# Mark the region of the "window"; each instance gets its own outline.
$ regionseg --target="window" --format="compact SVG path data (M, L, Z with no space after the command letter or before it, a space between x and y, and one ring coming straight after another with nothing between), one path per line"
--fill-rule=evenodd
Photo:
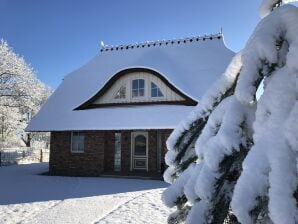
M139 135L135 137L135 150L134 154L137 156L146 156L146 137L142 135Z
M117 99L125 99L126 97L126 87L125 86L121 86L119 90L117 92L114 98Z
M143 79L134 79L136 80L132 80L132 97L143 97L145 92L144 89L145 91L145 80Z
M163 95L160 89L155 83L151 82L151 97L163 97Z
M85 138L84 133L80 132L72 132L71 137L71 152L80 153L84 152L84 142Z
M121 169L121 133L115 133L115 141L114 162L114 171L120 171Z
M132 153L131 170L148 170L148 133L146 132L133 132L131 133L132 139L132 143L131 145Z

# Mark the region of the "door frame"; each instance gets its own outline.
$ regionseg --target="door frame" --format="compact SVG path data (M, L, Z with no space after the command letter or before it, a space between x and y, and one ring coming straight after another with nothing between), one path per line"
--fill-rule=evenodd
M146 170L148 173L148 161L149 153L148 155L149 150L148 137L148 132L146 131L134 131L132 132L131 133L131 156L130 169L131 171L136 170ZM134 164L136 159L134 155L134 153L135 141L134 141L136 136L138 136L139 135L143 135L146 139L146 157L143 156L139 156L139 159L145 159L146 163L146 165L145 169L143 168L135 168Z

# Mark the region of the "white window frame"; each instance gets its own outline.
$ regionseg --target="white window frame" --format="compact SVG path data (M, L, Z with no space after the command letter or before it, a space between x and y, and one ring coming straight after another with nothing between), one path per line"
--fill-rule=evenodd
M144 78L132 78L131 81L131 98L134 99L141 99L146 98L146 79ZM137 89L133 89L133 82L136 80L138 80L138 87ZM139 88L139 84L140 80L143 80L144 82L144 86L143 88ZM136 90L137 90L138 94L137 96L133 96L133 91ZM140 91L140 89L143 89L143 96L141 96L139 95Z
M72 131L71 134L71 140L70 144L71 142L70 147L71 154L72 153L80 153L78 154L83 153L85 152L85 134L83 132L77 131ZM73 150L73 140L74 136L73 134L76 133L80 133L78 134L83 133L84 137L83 147L83 151Z

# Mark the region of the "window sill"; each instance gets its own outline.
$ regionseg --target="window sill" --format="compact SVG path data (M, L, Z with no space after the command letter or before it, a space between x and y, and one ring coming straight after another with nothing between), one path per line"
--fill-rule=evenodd
M76 154L83 154L85 152L83 151L71 151L71 153Z

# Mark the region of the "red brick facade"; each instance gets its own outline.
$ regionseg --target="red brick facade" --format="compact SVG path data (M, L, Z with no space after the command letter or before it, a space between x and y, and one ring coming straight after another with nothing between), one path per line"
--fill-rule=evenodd
M148 134L148 171L137 171L131 170L131 136L132 130L118 131L84 131L85 138L84 145L84 153L75 153L71 152L71 132L51 132L51 144L49 170L50 174L54 175L77 176L98 176L106 174L107 175L129 175L162 176L162 170L165 168L164 157L166 150L165 142L172 130L168 129L164 129L162 130L145 130ZM115 132L121 132L121 171L117 172L114 171Z

